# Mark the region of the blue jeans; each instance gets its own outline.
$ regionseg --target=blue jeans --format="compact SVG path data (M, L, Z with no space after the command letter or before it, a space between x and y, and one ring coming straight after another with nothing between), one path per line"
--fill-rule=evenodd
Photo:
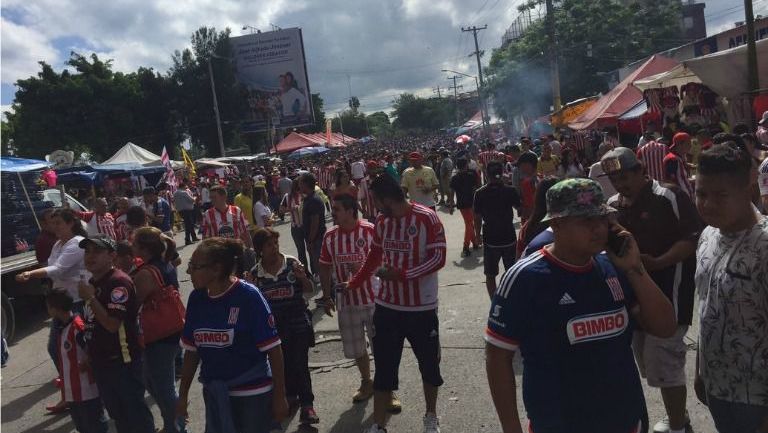
M291 233L297 252L297 256L300 262L301 262L305 269L309 270L307 258L305 238L304 233L301 227L297 227L291 226Z
M56 319L52 319L51 322L49 337L47 345L47 350L59 375L61 370L59 364L58 339L64 326L63 322ZM84 304L81 300L77 302L73 303L72 310L73 313L83 316L84 308Z
M272 417L272 391L260 395L237 397L230 397L230 403L234 425L238 433L270 433L273 424ZM205 433L217 433L206 422L206 426ZM209 404L205 392L202 393L206 404Z
M153 416L144 400L145 387L141 380L142 364L141 360L135 360L129 364L117 363L106 365L93 364L94 375L101 399L109 415L114 421L118 433L155 433Z
M147 390L156 402L163 419L164 433L177 433L178 430L175 425L175 408L178 396L175 386L175 363L176 357L180 350L180 346L176 343L162 342L154 342L146 345L144 352L143 372L144 380Z
M107 433L108 429L107 419L104 414L104 411L101 400L98 398L80 402L70 402L69 405L70 414L76 429L80 433Z
M708 396L708 406L715 424L717 430L721 433L755 433L762 424L768 420L768 407L730 402Z

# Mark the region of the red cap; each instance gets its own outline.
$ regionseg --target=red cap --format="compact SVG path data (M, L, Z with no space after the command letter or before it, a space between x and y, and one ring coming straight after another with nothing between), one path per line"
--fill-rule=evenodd
M368 169L375 169L379 168L379 163L373 160L369 160L366 164Z
M422 158L422 156L420 152L411 152L409 155L409 159L412 160L421 160Z
M681 132L677 133L673 136L672 143L671 147L672 147L690 140L691 138L689 134L684 132Z

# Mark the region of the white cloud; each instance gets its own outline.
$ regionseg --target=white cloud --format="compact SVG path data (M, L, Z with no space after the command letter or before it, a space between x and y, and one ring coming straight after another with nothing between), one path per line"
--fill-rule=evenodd
M2 83L11 84L20 78L25 78L40 71L40 67L37 62L44 59L55 66L58 61L58 54L50 42L45 36L29 27L21 26L2 17L0 29L2 39Z
M102 59L112 59L115 70L132 71L141 66L153 67L163 73L170 67L172 51L188 46L190 35L200 26L214 26L220 30L230 26L234 35L239 35L243 25L252 25L266 32L272 23L286 28L298 26L303 28L311 89L327 101L326 108L333 111L343 108L348 97L347 73L351 75L352 93L360 98L363 109L383 107L391 100L390 94L404 90L428 96L434 86L447 87L446 75L440 69L450 69L472 75L477 73L474 57L467 57L475 49L471 34L461 32L461 27L488 24L488 29L479 33L480 49L485 51L484 64L490 59L492 49L500 44L501 36L518 13L515 6L524 0L502 1L498 0L309 0L110 0L3 0L2 39L2 83L10 83L36 73L39 69L37 62L43 60L61 69L72 47L83 54L90 54L90 50L77 47L91 47ZM733 0L709 0L706 13L716 13ZM464 90L474 89L473 79L464 79ZM62 40L71 41L75 47L65 46Z

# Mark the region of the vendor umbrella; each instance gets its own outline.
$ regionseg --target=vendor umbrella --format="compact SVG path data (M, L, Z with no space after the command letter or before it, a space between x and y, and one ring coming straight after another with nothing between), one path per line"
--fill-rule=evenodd
M294 151L286 158L289 159L299 159L307 156L321 154L330 150L324 147L304 147L306 148L301 148Z
M472 139L470 136L466 135L461 135L457 137L455 141L457 143L461 143L465 144L473 140Z

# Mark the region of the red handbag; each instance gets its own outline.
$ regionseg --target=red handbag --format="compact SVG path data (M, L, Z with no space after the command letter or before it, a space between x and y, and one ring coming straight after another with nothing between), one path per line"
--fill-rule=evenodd
M145 344L154 342L182 331L184 327L185 309L178 290L172 285L166 285L158 269L150 264L141 268L146 269L153 274L160 288L149 295L142 305L139 317L139 321L143 334L143 339Z

